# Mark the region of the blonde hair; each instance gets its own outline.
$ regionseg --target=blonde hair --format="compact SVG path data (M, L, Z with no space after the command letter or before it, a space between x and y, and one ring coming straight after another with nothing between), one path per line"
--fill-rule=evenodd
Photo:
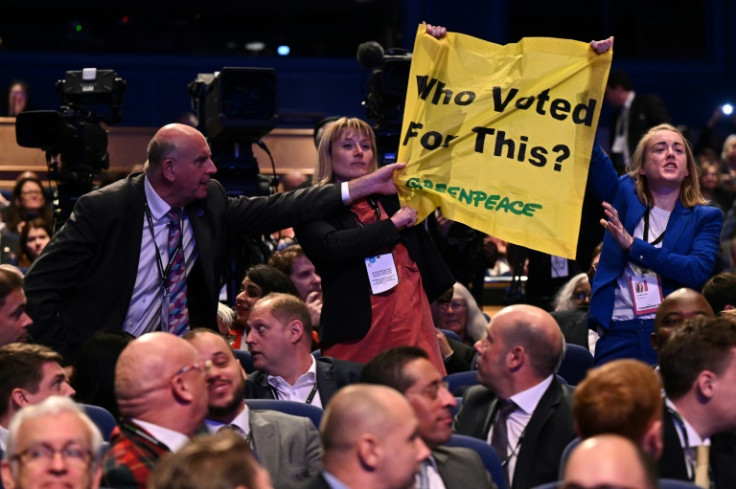
M316 185L322 185L334 183L334 179L332 155L332 145L343 133L354 132L363 136L367 136L370 140L373 156L369 172L371 173L376 170L378 165L377 158L377 151L375 135L371 127L365 122L357 118L341 117L334 122L322 135L318 148L318 161L314 175L314 180Z
M636 192L639 199L646 207L653 207L653 199L645 176L640 174L645 162L646 151L654 135L661 131L670 131L675 133L680 137L685 148L688 174L680 186L680 200L683 206L691 208L697 205L704 205L709 202L702 196L700 189L697 169L692 151L689 144L680 131L670 124L660 124L650 129L639 142L631 159L631 168L628 174L634 180Z

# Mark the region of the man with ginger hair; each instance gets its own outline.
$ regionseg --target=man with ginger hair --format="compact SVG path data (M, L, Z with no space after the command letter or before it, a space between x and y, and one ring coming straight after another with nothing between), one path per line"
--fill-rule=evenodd
M429 455L429 450L420 437L418 422L413 410L406 398L394 389L383 386L358 384L343 388L334 397L325 411L320 428L324 452L324 471L305 486L310 489L335 489L339 488L362 489L413 489L420 462Z
M115 376L115 390L120 412L123 420L111 435L111 446L103 461L103 486L118 489L144 489L153 467L160 457L168 452L174 452L186 443L202 426L208 410L207 378L210 362L200 360L197 350L184 339L166 332L153 332L142 336L128 344L117 361Z
M573 416L576 430L580 438L585 439L602 434L616 434L630 439L655 461L660 457L662 450L662 408L661 385L658 376L649 365L634 359L615 360L589 371L585 379L576 387L573 398Z

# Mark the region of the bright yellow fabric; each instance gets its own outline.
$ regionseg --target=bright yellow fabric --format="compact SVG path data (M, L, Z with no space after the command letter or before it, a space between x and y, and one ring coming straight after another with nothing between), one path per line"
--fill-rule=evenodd
M519 43L502 46L451 31L440 41L427 34L424 25L420 25L414 47L397 161L408 162L407 168L396 177L402 204L418 208L420 221L439 206L444 216L504 240L555 255L574 258L588 167L613 51L598 56L587 43L551 38L524 38Z

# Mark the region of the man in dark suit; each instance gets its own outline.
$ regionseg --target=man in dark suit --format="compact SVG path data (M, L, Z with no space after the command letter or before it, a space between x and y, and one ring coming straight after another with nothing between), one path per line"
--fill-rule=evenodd
M659 465L660 477L684 480L694 480L697 485L706 484L716 488L732 488L736 479L736 405L736 325L727 319L702 317L695 319L676 330L659 353L660 372L666 394L664 418L664 447ZM710 464L703 476L710 479L699 479L697 467L702 463ZM709 456L701 446L709 446Z
M207 380L210 361L201 361L197 349L181 338L166 332L152 332L144 335L129 343L118 358L115 375L115 390L120 412L123 420L112 432L109 449L103 460L103 487L119 489L145 489L153 467L163 454L176 451L201 429L208 410Z
M571 406L572 388L561 385L554 375L564 353L564 339L554 319L544 310L528 305L515 305L504 308L496 314L487 328L487 336L475 344L478 351L478 379L482 385L469 388L465 393L461 408L456 417L453 429L456 433L473 436L488 441L497 451L507 472L510 489L525 489L557 480L560 459L565 447L574 437Z
M406 398L392 388L376 385L356 384L345 388L337 393L326 410L320 428L324 453L324 471L301 487L311 489L363 488L380 489L414 489L415 477L421 463L430 453L419 434L419 425L413 410Z
M424 461L420 477L438 478L446 489L483 488L495 487L478 454L467 448L442 446L451 439L452 409L458 403L449 391L440 374L429 360L426 352L417 347L405 346L390 349L379 354L366 364L361 375L361 383L386 385L395 389L404 394L413 408L419 422L419 433L425 443L432 450L430 456ZM429 487L440 487L438 484Z
M297 401L324 407L339 388L358 381L362 364L329 358L316 359L311 355L312 329L309 311L303 300L288 294L272 293L259 300L252 309L248 320L246 341L256 370L249 375L246 387L246 398L265 399L283 399Z
M266 197L229 198L224 188L212 178L216 171L207 140L194 128L180 124L170 124L160 129L150 142L143 175L137 174L81 197L76 203L73 214L34 263L25 280L29 314L36 321L31 333L37 342L49 345L71 360L85 339L98 329L123 329L137 336L158 329L180 333L191 324L216 329L216 315L221 273L224 269L229 237L247 233L277 230L342 210L344 203L374 193L396 192L391 176L397 166L391 165L341 186L333 185Z
M651 128L662 123L670 123L670 118L666 108L660 97L654 94L636 94L627 75L620 71L612 71L609 75L605 95L605 99L616 111L613 117L610 129L610 139L611 158L619 174L623 174L629 166L630 159L641 137Z
M14 270L8 265L0 265L0 346L16 342L25 342L28 338L28 327L32 324L32 320L25 311L26 303L26 296L23 290L23 282L22 275Z
M319 434L313 424L308 418L289 415L269 410L249 410L244 400L245 378L243 370L232 350L223 337L207 329L194 329L184 336L198 351L201 360L213 362L208 380L209 400L209 411L205 423L210 433L216 433L225 427L229 427L252 441L258 460L269 473L274 485L292 484L319 473L322 468Z

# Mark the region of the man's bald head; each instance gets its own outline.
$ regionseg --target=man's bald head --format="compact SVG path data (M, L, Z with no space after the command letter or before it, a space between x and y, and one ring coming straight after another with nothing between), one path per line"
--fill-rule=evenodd
M207 411L206 373L195 348L182 338L166 332L152 332L144 335L129 343L120 355L116 365L115 376L115 391L121 414L125 417L133 417L152 422L167 427L164 423L200 425ZM187 412L188 420L175 419L175 413L167 409L180 409Z
M161 168L161 164L166 158L177 157L191 139L205 140L204 136L196 128L183 124L177 123L173 123L164 126L157 131L149 143L147 150L147 163L144 168L147 174L158 172Z
M651 339L653 348L658 351L665 345L674 331L680 327L687 321L695 317L715 317L714 312L710 305L703 295L696 291L688 288L680 288L669 294L662 302L658 308L655 316L654 329Z
M324 414L320 429L322 436L324 452L324 468L349 487L370 487L378 489L407 489L413 487L415 475L419 467L419 463L429 455L429 450L420 437L418 422L413 410L407 399L397 391L388 387L376 385L356 384L341 389L331 400Z
M658 487L655 468L653 462L643 452L640 448L631 441L618 435L599 435L582 441L572 452L565 467L564 476L564 484L573 483L583 487L613 486L634 489L654 489Z
M354 446L359 436L366 432L381 436L392 431L399 424L405 421L402 416L408 414L409 419L413 417L413 411L407 401L397 390L386 387L375 385L357 385L343 388L332 398L323 418L321 425L324 449L328 451L332 449L344 449L350 446Z

